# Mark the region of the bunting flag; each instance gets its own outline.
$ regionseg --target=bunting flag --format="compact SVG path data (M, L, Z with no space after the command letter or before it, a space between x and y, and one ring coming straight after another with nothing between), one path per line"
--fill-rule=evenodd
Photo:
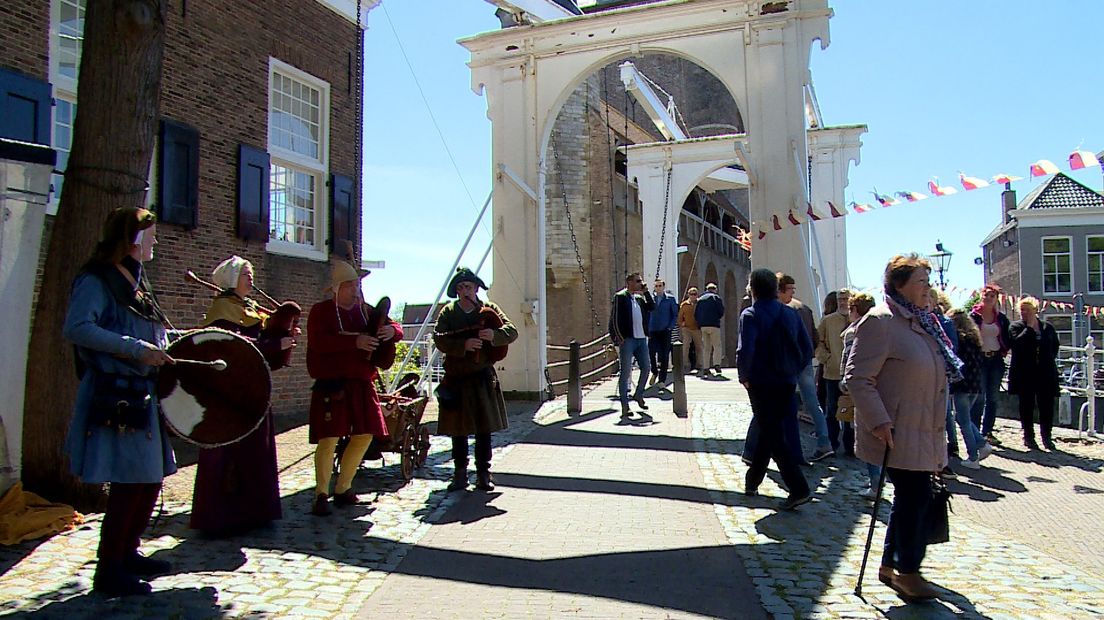
M872 205L866 204L859 204L855 202L851 202L850 205L852 209L855 213L864 213L869 211L873 209Z
M929 198L924 194L919 192L909 191L897 191L896 195L910 202L915 202Z
M833 218L843 217L847 214L844 212L839 210L831 201L827 201L831 214Z
M1030 168L1031 176L1034 177L1057 174L1059 170L1057 166L1048 160L1040 159L1031 165Z
M761 240L765 238L766 236L766 232L761 229L758 232L758 239Z
M1023 179L1023 177L1005 174L1002 173L997 175L992 178L993 183L1002 185L1006 185Z
M896 206L894 205L900 204L900 201L895 199L888 195L880 195L875 191L871 192L874 196L877 202L883 207Z
M979 178L967 176L960 172L959 175L959 179L961 184L965 190L972 190L989 186L988 182Z
M808 218L812 221L819 221L823 219L814 209L811 203L807 203L807 209L806 214Z
M945 196L957 193L957 189L950 186L940 186L936 183L938 179L933 178L928 184L929 191L936 196Z
M1088 167L1094 167L1100 165L1100 163L1096 156L1091 151L1075 150L1069 157L1069 165L1071 170L1076 170Z
M777 231L783 230L777 214L771 216L774 230Z
M792 209L789 210L787 218L790 223L795 226L799 225L802 223L795 215Z

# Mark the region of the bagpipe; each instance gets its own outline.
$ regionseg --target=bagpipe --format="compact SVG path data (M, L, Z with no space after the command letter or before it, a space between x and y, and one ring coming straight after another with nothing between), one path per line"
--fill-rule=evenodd
M244 302L266 318L260 334L260 339L280 339L288 337L294 337L300 326L302 311L301 306L291 299L280 303L258 287L254 286L254 290L259 294L264 297L271 307L263 306L248 298ZM271 369L275 370L286 366L290 364L293 349L288 347L266 358ZM222 289L214 283L204 280L190 270L185 273L193 281L222 294Z
M501 315L493 307L483 304L478 312L476 325L448 332L436 333L441 336L464 338L478 338L479 331L486 329L494 329L501 328L505 323ZM490 346L490 341L484 341L487 343L482 348L466 352L465 357L468 361L479 364L494 363L503 360L508 354L508 345Z
M392 302L388 296L383 296L374 307L366 303L362 303L362 309L366 322L365 334L375 337L380 329L389 321L389 314ZM396 357L396 340L386 341L381 340L375 350L369 356L370 363L381 370L387 370L394 364Z

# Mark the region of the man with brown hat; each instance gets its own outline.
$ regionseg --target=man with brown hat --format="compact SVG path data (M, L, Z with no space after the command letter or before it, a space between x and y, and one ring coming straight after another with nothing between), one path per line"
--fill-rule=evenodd
M455 470L448 491L466 489L468 484L468 435L475 435L475 459L478 489L488 491L495 489L490 469L491 453L491 433L508 428L508 421L503 396L493 364L505 356L507 346L518 338L518 332L501 309L491 302L483 302L478 297L478 289L488 287L471 269L460 267L446 288L448 296L457 300L446 305L438 315L434 335L435 346L444 354L444 377L437 391L439 406L437 433L452 437L452 453Z
M374 436L387 437L388 431L374 384L379 371L371 356L382 344L401 341L403 335L400 325L385 316L374 333L367 333L373 308L361 300L360 280L368 273L361 273L350 263L336 259L332 266L329 284L324 291L329 297L311 307L308 320L307 369L314 381L309 418L309 441L317 446L315 457L316 491L311 513L318 516L330 515L329 499L336 447L340 437L351 437L340 460L338 477L333 490L333 504L342 507L361 503L352 489L352 480L361 461Z

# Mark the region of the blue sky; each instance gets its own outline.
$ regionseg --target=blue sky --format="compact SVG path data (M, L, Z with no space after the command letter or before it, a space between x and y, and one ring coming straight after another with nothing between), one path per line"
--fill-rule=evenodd
M1100 85L1099 28L1104 21L1104 1L871 2L862 0L832 0L831 44L826 51L814 46L810 57L815 85L825 124L868 124L859 166L852 166L847 201L874 202L870 192L924 191L931 176L958 188L958 171L985 179L1002 172L1028 177L1027 166L1038 159L1050 159L1066 172L1066 158L1074 148L1104 151L1104 86ZM387 0L369 14L366 46L365 181L365 259L386 260L387 268L374 271L364 285L369 301L387 293L398 303L429 302L439 288L491 186L489 128L484 99L471 92L467 53L455 39L498 28L493 6L482 0ZM979 243L1000 220L1000 188L992 187L848 216L850 279L860 289L877 285L887 258L898 252L932 253L937 239L954 255L946 279L955 286L974 289L982 282L982 268L974 265ZM488 217L462 263L474 267L490 241ZM1102 188L1101 169L1069 173L1095 190ZM1026 178L1012 185L1021 199L1042 180Z

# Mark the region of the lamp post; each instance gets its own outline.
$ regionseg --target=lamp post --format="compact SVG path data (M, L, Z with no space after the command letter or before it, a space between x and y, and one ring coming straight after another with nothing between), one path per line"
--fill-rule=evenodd
M942 243L937 240L935 253L929 255L933 262L939 278L939 286L941 290L945 290L945 284L944 273L949 270L949 267L953 253L945 250Z

